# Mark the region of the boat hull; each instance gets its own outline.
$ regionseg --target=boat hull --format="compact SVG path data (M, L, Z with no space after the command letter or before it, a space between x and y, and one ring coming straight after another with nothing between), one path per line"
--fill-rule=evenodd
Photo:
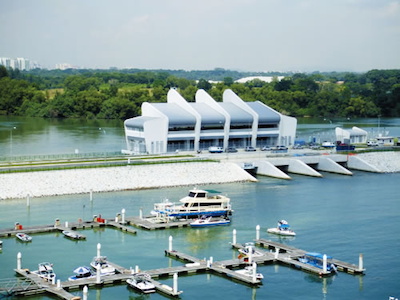
M191 223L190 226L194 228L203 227L220 226L227 225L231 224L230 223L229 219L228 221L211 222L209 223Z
M266 232L279 235L284 236L296 236L296 233L290 230L280 230L277 228L270 228L266 230L268 231Z

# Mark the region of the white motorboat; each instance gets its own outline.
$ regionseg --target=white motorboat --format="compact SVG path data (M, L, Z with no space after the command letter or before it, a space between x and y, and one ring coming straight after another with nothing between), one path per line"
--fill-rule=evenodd
M95 256L90 264L93 269L97 272L97 269L99 266L100 276L110 275L114 275L116 273L116 269L111 265L107 262L107 257L105 256L96 257Z
M298 258L298 260L302 263L306 264L322 269L324 268L324 264L326 264L326 271L330 272L335 271L333 272L337 272L337 267L333 264L331 256L324 255L320 253L313 252L309 252Z
M250 242L247 242L244 247L239 249L239 254L238 258L241 259L248 260L248 259L250 256L254 258L255 257L260 257L264 255L263 253L255 249L255 247L254 243Z
M190 223L190 226L195 228L196 227L206 227L213 226L228 225L230 224L230 220L229 218L224 216L217 217L207 216L205 215L201 217Z
M243 269L238 270L234 271L245 276L253 277L253 270L254 270L253 266L247 266ZM262 273L257 273L256 271L255 278L261 281L264 277Z
M155 285L151 282L151 278L149 274L145 273L139 273L135 274L130 278L126 281L129 285L130 286L144 293L152 293L156 291Z
M51 281L52 281L54 277L55 280L56 275L53 270L53 266L51 263L47 262L43 262L38 264L38 270L32 271L32 274L34 274L44 279L44 280Z
M27 234L20 232L18 233L16 233L16 237L21 241L26 242L30 242L32 241L32 237Z
M331 142L325 141L321 144L321 147L326 148L334 148L335 146L335 144Z
M188 196L180 199L180 203L174 203L167 201L154 204L154 208L152 212L153 215L162 216L181 218L195 218L201 216L201 215L214 216L228 215L232 213L230 202L230 198L219 194L211 196L207 195L210 191L195 189L190 190Z
M63 232L62 230L62 234L67 237L72 239L79 240L86 239L86 237L85 236L73 231L64 230Z
M81 266L72 271L76 274L68 278L69 281L73 281L83 279L89 278L96 277L95 273L90 269L90 267L85 266Z
M270 233L286 236L295 236L296 234L295 232L291 230L290 226L286 220L280 220L275 228L271 228L267 229L267 232Z

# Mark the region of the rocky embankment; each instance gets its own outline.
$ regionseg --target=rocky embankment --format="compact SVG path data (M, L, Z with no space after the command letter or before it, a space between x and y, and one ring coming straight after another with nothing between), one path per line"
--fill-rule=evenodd
M374 166L382 172L387 173L400 172L400 151L389 152L383 151L381 152L371 152L358 154L358 157L362 159L370 164Z
M28 196L33 197L50 196L68 194L78 194L83 193L128 190L189 185L199 185L234 182L257 181L254 177L237 165L233 163L202 162L200 163L182 163L117 167L82 169L48 171L4 174L0 174L0 199L24 198Z

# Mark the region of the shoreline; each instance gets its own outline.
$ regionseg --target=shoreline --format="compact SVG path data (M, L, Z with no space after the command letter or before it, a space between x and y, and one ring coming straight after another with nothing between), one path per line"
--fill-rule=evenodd
M257 183L257 179L233 162L202 162L200 163L187 163L167 164L113 167L102 168L59 170L19 173L0 174L0 200L19 199L30 197L37 197L54 196L70 194L81 194L93 192L108 192L129 190L150 189L168 187L228 183L252 181ZM400 152L373 152L356 154L359 158L376 167L382 173L389 173L400 172Z
M185 163L115 167L84 169L62 170L4 174L0 174L0 200L13 199L19 199L28 197L36 197L53 196L69 194L80 194L94 192L105 192L159 188L165 187L214 184L235 182L256 181L258 180L239 166L233 163L217 162L212 162L206 163L203 162L199 163Z

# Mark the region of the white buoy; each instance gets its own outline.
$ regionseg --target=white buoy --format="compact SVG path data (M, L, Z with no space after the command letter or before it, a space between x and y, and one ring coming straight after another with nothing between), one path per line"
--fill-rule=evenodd
M99 242L97 245L97 258L100 258L101 254L100 256L101 249L101 245Z
M169 251L172 251L173 247L172 245L173 239L173 237L171 236L169 236L169 249L168 247Z
M173 275L173 290L174 294L177 294L178 290L178 275L179 274L175 273Z
M88 292L88 287L85 285L83 288L83 300L87 300Z
M94 200L93 199L93 191L91 188L90 193L90 201Z
M252 265L253 266L252 271L252 281L255 282L256 282L256 275L257 269L257 265L254 261Z
M96 284L100 284L101 283L100 270L101 266L100 268L100 264L99 262L96 266Z
M326 273L327 271L327 256L325 253L323 256L323 272Z
M17 257L17 270L21 270L22 260L22 256L21 252L18 252Z
M363 255L364 254L360 253L359 258L359 270L363 270Z
M142 208L140 208L139 213L139 218L142 219L143 219L143 213Z
M260 238L260 225L257 225L256 228L256 240L259 240Z
M65 221L65 228L68 228L68 221Z
M122 219L121 223L122 221L122 224L125 224L125 214L126 210L123 208L121 211Z
M28 192L27 197L27 207L31 206L30 205L30 196Z
M237 233L236 229L233 229L233 236L232 243L234 246L237 242L237 237L236 239Z
M280 248L276 248L275 251L275 259L278 259Z

